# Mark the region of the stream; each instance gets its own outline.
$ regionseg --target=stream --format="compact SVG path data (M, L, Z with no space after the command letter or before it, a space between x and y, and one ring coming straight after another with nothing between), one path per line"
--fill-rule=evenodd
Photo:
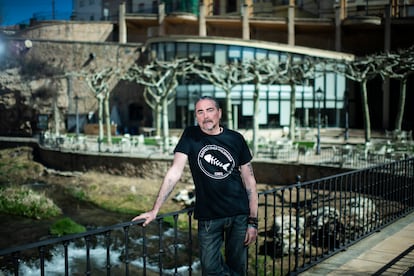
M76 222L83 225L89 230L99 227L112 225L131 220L132 215L117 213L102 209L92 203L81 201L68 194L61 185L57 185L41 183L34 183L31 187L35 190L44 192L63 210L63 217L69 217ZM49 233L49 229L52 224L61 217L45 220L38 220L4 214L0 214L0 248L3 249L34 242L52 237ZM68 245L70 271L69 275L85 275L86 261L86 253L85 246L81 243L75 242ZM92 275L101 275L106 274L106 253L105 242L102 237L96 237L97 241L90 251ZM45 262L45 275L64 275L64 246L57 246L49 252L49 256ZM124 252L123 248L119 243L119 239L115 238L111 246L111 274L116 275L125 275L125 265L122 261L124 258ZM38 263L28 260L21 260L19 275L40 275ZM141 258L130 256L129 273L132 275L141 275L143 264ZM150 259L146 265L147 271L147 275L158 275L158 268L155 261ZM188 266L184 265L178 269L178 275L188 275ZM197 276L197 271L199 266L198 259L192 265L192 274ZM155 248L159 236L148 236L149 240L153 240ZM165 269L162 274L169 275L175 274L171 269ZM0 268L0 275L13 275L8 272ZM169 229L166 229L162 236L169 237ZM141 246L141 241L138 239L133 241L137 246ZM151 246L150 242L147 246Z

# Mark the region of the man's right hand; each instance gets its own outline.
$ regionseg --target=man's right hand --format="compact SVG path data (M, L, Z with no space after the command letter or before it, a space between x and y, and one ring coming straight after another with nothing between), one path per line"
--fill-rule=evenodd
M148 211L148 212L141 214L133 218L132 221L140 220L144 219L145 220L142 225L144 227L146 226L152 221L156 218L157 213L154 211Z

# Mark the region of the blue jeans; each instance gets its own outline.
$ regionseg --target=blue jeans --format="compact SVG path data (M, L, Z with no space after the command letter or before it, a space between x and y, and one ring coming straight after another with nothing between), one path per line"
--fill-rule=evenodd
M247 246L244 245L244 241L247 228L247 215L241 215L237 216L210 220L198 220L198 236L202 271L202 275L227 275L242 276L246 275L247 259ZM221 252L221 248L224 242L225 244L225 254L224 259Z

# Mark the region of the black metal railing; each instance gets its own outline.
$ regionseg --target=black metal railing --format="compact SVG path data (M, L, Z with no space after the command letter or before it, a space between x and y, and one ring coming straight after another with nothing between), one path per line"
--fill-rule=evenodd
M257 242L255 258L256 275L267 275L279 270L278 275L295 274L305 270L319 262L324 260L354 243L400 218L413 210L414 202L414 159L394 162L311 181L305 182L260 193L260 234Z
M346 10L348 18L353 18L361 16L376 16L381 18L383 17L388 6L383 4L373 3L367 1L362 4L352 3L348 3ZM195 0L177 1L179 0L169 0L167 1L162 1L165 5L165 10L166 14L181 13L190 13L196 15L199 13L199 1ZM133 14L158 14L158 2L148 3L136 3L132 0L128 0L126 3L126 12ZM394 18L401 18L412 17L414 12L414 4L395 4L391 6L391 16ZM238 15L237 6L222 6L214 4L208 7L208 16L220 15L224 12L219 9L225 9L224 14L234 14L230 11L235 11ZM251 7L253 11L252 12L260 17L271 14L273 11L267 6L253 4ZM335 14L335 7L333 6L330 8L318 8L318 15L327 18L332 18ZM311 13L315 13L315 5L314 1L311 1L300 8L305 10ZM269 6L273 8L280 7L287 7L287 3L278 3Z
M324 260L413 211L414 201L414 159L410 158L311 181L301 182L299 176L297 183L290 185L259 192L259 236L254 246L249 246L249 275L295 275ZM144 228L137 226L141 222L127 222L107 227L98 228L84 233L46 240L26 245L0 250L1 271L6 274L25 275L25 269L39 270L39 275L47 275L52 270L55 274L64 275L82 274L133 275L200 275L196 233L196 225L192 220L192 208L159 216L156 221ZM63 265L56 265L57 260ZM61 270L55 272L56 266Z

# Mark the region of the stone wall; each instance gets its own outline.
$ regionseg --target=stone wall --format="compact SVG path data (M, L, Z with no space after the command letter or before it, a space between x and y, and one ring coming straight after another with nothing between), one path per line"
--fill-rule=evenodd
M138 44L119 44L111 42L79 42L35 39L31 40L30 48L25 48L25 40L16 38L8 40L9 60L11 65L9 69L0 71L0 135L13 136L31 136L36 132L39 115L46 115L49 119L49 128L59 132L66 132L67 116L75 116L76 110L84 117L91 112L96 113L98 109L98 101L93 91L88 85L86 78L111 67L113 74L112 79L108 82L110 91L115 94L119 90L123 90L123 83L120 79L123 73L139 59L142 45ZM132 91L140 91L139 85L127 83ZM59 116L60 124L54 124L56 116ZM102 34L108 28L103 28ZM75 97L79 99L76 103Z
M94 22L88 21L84 22L78 21L54 21L49 23L46 21L42 21L35 24L19 32L18 37L34 40L41 39L55 41L80 42L97 42L114 41L114 24L111 22L100 22L96 21Z
M56 150L51 150L40 147L36 147L35 154L37 160L47 167L63 171L86 171L91 170L104 172L117 175L121 175L133 177L154 178L163 178L172 162L172 156L161 158L146 158L135 157L119 154L108 154L104 153L94 154L86 154L78 152L64 152ZM296 182L299 174L301 183L302 182L342 173L346 170L333 167L325 167L314 165L280 163L273 161L252 161L257 182L272 185L288 185ZM186 183L192 183L189 167L187 166L181 180Z

